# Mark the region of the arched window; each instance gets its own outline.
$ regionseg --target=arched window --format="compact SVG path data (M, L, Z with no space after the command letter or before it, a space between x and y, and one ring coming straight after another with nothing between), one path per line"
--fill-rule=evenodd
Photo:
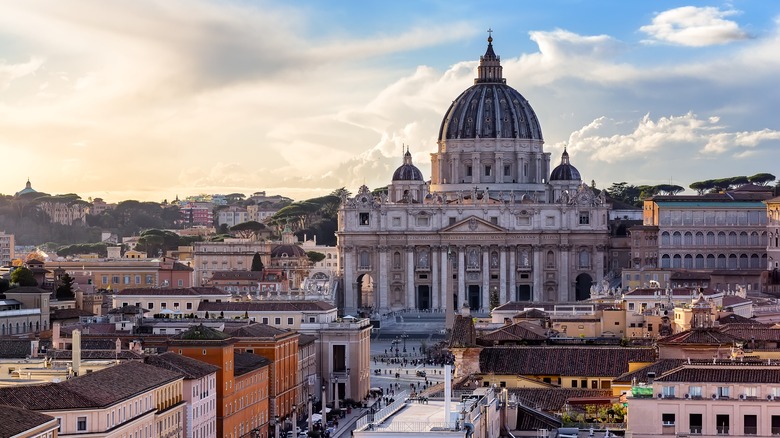
M684 268L688 269L692 269L693 267L693 258L690 254L686 254L684 257L683 264Z
M736 232L733 231L729 233L728 238L728 245L731 246L736 246L738 243L737 235Z
M756 254L752 254L750 260L750 268L761 268L760 263L760 259L758 255Z
M701 232L697 232L695 236L695 245L698 246L704 246L704 234Z
M714 269L716 266L715 260L715 256L711 254L708 254L706 260L705 267L709 269Z
M747 255L748 254L741 254L739 258L739 268L741 269L745 269L749 267L749 259Z
M548 251L546 254L546 266L549 268L554 268L555 266L555 256L553 252L554 251Z
M401 256L400 252L396 251L393 255L393 267L396 269L400 269L401 267Z
M661 235L661 245L666 246L670 245L670 235L668 232L664 231Z
M697 254L694 261L694 267L697 269L703 269L705 266L704 260L704 256L700 254Z
M744 232L744 231L740 233L739 238L739 245L742 246L747 246L749 242L748 236L747 232Z
M681 237L682 239L682 236L680 232L675 231L672 236L672 245L675 246L680 246L682 242Z
M718 246L724 246L727 244L726 240L726 236L725 232L722 231L718 233Z
M682 263L682 259L680 255L679 254L675 254L673 257L672 262L672 267L675 268L681 268Z
M711 232L711 231L707 233L706 245L709 246L715 246L716 242L715 236L714 232Z
M590 266L590 254L587 249L582 249L579 254L579 267L582 268L589 268Z
M751 233L750 238L750 245L752 246L756 246L760 245L760 243L759 234L755 231Z
M693 245L693 234L690 232L685 232L683 240L684 244L687 246Z
M726 256L723 254L719 254L717 258L717 262L716 266L718 269L722 269L726 268Z
M730 269L736 269L737 267L737 257L735 254L731 254L728 258L727 267Z
M670 268L671 266L671 260L669 255L667 254L663 254L661 258L661 267L664 268Z

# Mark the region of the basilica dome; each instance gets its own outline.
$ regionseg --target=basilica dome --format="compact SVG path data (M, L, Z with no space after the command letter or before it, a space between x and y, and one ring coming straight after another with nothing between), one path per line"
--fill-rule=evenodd
M579 171L574 166L570 164L568 153L565 148L561 158L561 164L553 169L550 175L550 181L577 181L582 180Z
M439 140L486 138L505 138L543 140L541 128L536 115L529 103L518 91L506 84L506 80L502 76L502 68L500 64L500 57L495 54L492 45L492 37L489 37L486 54L481 57L478 69L478 77L474 80L474 84L454 100L445 115L440 128Z
M404 161L402 165L396 169L391 180L396 181L423 181L423 177L421 171L417 167L412 164L412 157L408 149L404 155Z

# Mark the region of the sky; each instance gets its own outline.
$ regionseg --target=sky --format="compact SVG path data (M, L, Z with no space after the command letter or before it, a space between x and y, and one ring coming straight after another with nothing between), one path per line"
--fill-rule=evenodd
M473 83L479 58L485 51L488 28L493 30L494 50L501 58L507 83L529 100L541 124L547 150L556 164L565 145L584 180L602 188L623 180L635 185L671 183L685 186L699 180L769 172L780 176L780 86L780 2L736 0L732 2L521 0L482 2L445 0L341 1L177 0L0 0L0 155L3 159L0 193L13 194L30 178L34 189L53 194L76 193L87 199L159 201L196 194L268 192L300 200L327 194L343 186L354 192L363 184L374 189L388 184L407 144L426 179L430 178L430 154L436 151L438 130L450 102Z

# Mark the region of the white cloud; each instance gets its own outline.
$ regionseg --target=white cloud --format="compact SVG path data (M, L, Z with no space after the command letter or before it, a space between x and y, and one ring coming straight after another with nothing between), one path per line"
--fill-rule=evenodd
M573 132L569 137L568 148L574 155L586 156L590 159L612 164L642 159L655 159L659 157L674 156L680 160L711 157L733 152L733 158L746 158L755 154L746 152L744 148L755 148L763 143L780 139L780 131L765 129L757 131L728 132L724 126L718 124L719 118L714 116L703 119L690 112L684 115L678 116L659 117L656 121L647 114L641 119L632 132L620 133L621 123L606 117L601 117Z
M661 12L654 17L651 24L643 26L639 29L651 37L648 42L658 41L686 46L698 47L723 44L748 38L748 34L741 30L736 22L725 18L739 13L734 10L721 10L715 7L703 7L685 6Z
M42 66L44 62L43 58L37 57L32 57L29 61L22 63L10 64L0 58L0 91L6 90L14 80L30 75L34 73Z

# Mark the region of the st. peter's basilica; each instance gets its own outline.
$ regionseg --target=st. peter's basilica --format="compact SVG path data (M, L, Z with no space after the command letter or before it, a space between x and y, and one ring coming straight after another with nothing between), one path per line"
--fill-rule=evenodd
M551 170L551 154L545 152L541 126L529 102L503 79L501 64L489 38L486 52L481 58L474 84L458 96L445 113L439 132L437 152L431 154L432 179L426 182L407 149L400 167L394 173L387 192L375 197L365 185L352 197L342 199L339 211L338 243L343 283L341 305L345 313L367 309L383 312L402 309L436 310L453 309L466 305L477 311L487 311L490 306L511 301L567 301L588 299L592 284L602 281L605 270L605 249L608 241L607 220L609 205L585 183L564 149L560 163Z

